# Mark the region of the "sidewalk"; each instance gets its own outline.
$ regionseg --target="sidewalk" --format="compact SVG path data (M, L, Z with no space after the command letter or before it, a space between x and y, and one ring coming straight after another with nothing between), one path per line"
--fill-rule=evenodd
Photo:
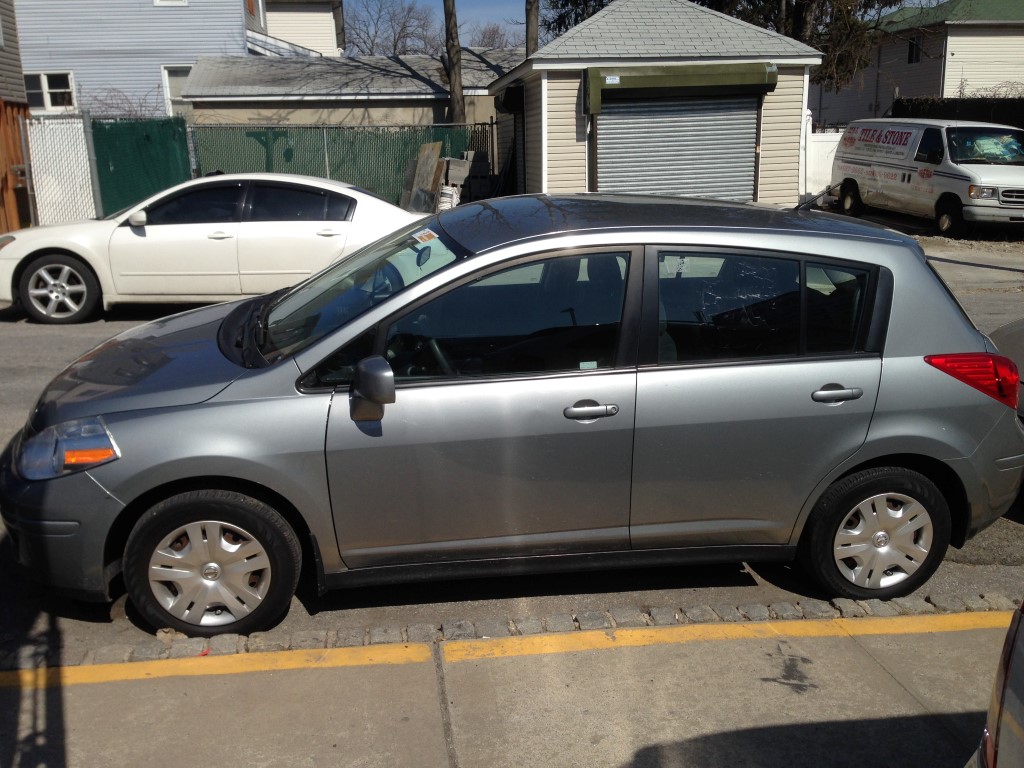
M707 766L824 767L917 766L960 768L978 743L1009 612L988 612L905 617L705 624L220 656L0 673L0 766L147 766L463 766Z

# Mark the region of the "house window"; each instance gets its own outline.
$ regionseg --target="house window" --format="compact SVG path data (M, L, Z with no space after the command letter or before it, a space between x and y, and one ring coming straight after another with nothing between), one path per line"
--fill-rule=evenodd
M908 55L907 64L913 64L920 63L921 59L922 39L922 35L917 35L909 40L908 47Z
M24 79L27 98L30 107L38 110L55 111L69 111L75 109L75 101L71 78L71 73L49 73L25 74Z

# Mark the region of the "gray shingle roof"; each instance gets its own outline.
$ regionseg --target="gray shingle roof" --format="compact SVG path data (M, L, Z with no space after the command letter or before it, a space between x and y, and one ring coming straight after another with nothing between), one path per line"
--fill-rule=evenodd
M448 97L447 79L442 60L424 54L398 57L312 57L202 56L194 65L183 90L182 98L199 101L223 98L281 99L294 98L317 98L334 99L355 98ZM524 56L523 49L482 49L464 48L462 57L464 89L486 89L489 84L521 62Z
M531 58L541 60L647 59L714 59L804 57L821 56L816 50L788 37L751 25L684 0L614 0L607 7L538 50Z

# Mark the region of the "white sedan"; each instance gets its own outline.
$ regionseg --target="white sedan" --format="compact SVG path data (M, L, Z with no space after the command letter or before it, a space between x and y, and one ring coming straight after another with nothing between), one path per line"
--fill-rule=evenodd
M308 176L261 173L220 175L185 182L104 219L25 229L0 237L0 309L19 303L34 320L47 323L74 323L87 319L101 303L105 310L118 303L163 302L217 302L266 293L301 281L339 258L423 215L403 210L347 184Z

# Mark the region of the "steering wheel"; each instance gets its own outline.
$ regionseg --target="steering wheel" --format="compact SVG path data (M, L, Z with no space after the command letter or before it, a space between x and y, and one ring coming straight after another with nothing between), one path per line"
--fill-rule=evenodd
M403 288L404 288L404 281L398 269L390 262L384 262L374 274L372 285L372 292L374 303L390 296Z
M427 344L428 348L444 375L449 376L453 376L457 375L457 371L451 363L447 356L440 347L436 339L430 338Z

